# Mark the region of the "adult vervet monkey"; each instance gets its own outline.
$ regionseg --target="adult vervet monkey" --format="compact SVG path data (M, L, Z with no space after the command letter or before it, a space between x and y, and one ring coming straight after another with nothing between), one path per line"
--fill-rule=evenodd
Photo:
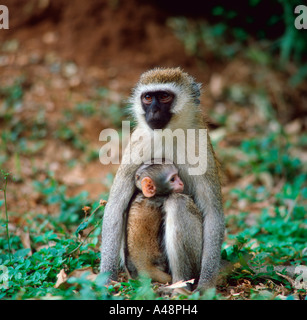
M134 179L136 171L142 163L154 158L167 158L173 161L185 186L184 192L191 196L203 216L203 234L201 267L198 284L198 289L204 289L214 286L220 267L221 246L224 235L224 220L218 163L208 135L196 137L196 141L190 141L189 129L195 129L199 131L208 128L201 115L199 106L200 84L196 83L193 78L179 68L157 68L143 73L131 96L132 111L137 122L137 126L125 151L111 189L109 199L105 210L102 231L101 262L101 272L109 272L109 279L117 279L120 249L125 238L126 228L126 214L135 191L135 183ZM182 271L182 279L185 280L184 273L186 261L182 255L181 245L179 232L183 232L187 235L192 232L194 226L190 224L183 227L180 222L180 217L176 216L177 209L173 206L166 211L165 226L165 235L173 246L168 252L168 257L177 262L178 272ZM200 156L206 153L206 163L201 162L195 172L195 163L181 161L188 158L191 152L191 146L195 147ZM186 147L183 155L179 145L173 146L173 140L167 139L171 132L178 131L178 128L186 140ZM156 144L155 138L162 135L166 131L165 139ZM205 139L207 144L205 149L201 148ZM157 156L156 151L163 153Z

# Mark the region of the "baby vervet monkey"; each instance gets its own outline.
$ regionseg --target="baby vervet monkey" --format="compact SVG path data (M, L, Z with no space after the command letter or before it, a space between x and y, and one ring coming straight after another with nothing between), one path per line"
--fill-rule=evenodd
M178 225L184 227L186 223L190 225L196 226L191 234L187 237L184 236L181 228L175 229L179 237L185 237L184 241L184 245L179 248L183 259L187 260L187 267L185 271L188 278L199 277L201 262L201 249L198 244L202 242L202 216L193 201L188 195L182 194L184 189L184 185L178 174L178 170L175 165L165 160L165 163L159 164L144 164L136 171L135 178L135 185L141 192L138 193L132 203L128 214L127 227L127 241L125 263L128 274L134 278L141 274L145 274L153 280L163 283L170 283L176 275L176 268L179 268L172 262L172 252L168 252L168 245L167 247L168 235L165 233L163 220L173 218L167 215L165 208L178 208L178 203L182 202L181 208L181 212L175 212L178 217L183 217L183 220Z

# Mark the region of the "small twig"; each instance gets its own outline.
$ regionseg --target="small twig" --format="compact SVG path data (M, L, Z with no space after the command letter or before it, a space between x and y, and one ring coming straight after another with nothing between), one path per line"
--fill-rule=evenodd
M89 236L93 231L97 229L97 228L101 223L101 221L99 221L93 229L88 233L83 241L79 243L79 245L74 249L65 255L71 255L79 249L85 242ZM107 201L103 200L100 200L100 204L97 207L87 218L87 220L101 207L106 205Z
M288 221L291 217L293 211L299 199L301 194L299 193L295 199L291 201L288 201L288 212L286 216L285 221Z
M71 255L79 249L85 242L89 236L93 231L97 229L97 227L101 224L101 220L99 223L97 223L95 227L88 233L83 241L79 243L79 245L74 249L70 252L65 255L69 255L67 256Z
M99 206L89 215L87 219L89 220L90 217L95 214L97 210L103 206L105 206L107 202L106 200L100 200Z
M8 178L10 174L1 170L1 176L2 174L4 181L5 179L4 187L2 190L4 193L4 202L5 206L6 224L6 230L8 242L9 254L9 259L11 263L12 257L12 253L11 248L10 237L8 225L9 223L8 217L7 204L6 192L8 180Z

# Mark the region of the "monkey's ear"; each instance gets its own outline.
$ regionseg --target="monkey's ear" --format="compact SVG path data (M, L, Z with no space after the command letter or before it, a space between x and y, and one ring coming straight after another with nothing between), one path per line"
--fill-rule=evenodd
M154 183L152 179L148 177L144 177L141 182L142 190L143 195L146 197L153 197L156 193L156 188Z

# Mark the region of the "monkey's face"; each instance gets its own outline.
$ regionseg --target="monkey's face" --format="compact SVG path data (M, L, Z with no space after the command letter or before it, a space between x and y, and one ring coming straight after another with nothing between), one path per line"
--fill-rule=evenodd
M146 91L141 96L141 101L142 107L145 113L145 118L146 122L151 129L164 129L170 121L172 117L172 106L174 102L175 98L175 94L169 91Z
M175 192L179 193L183 192L184 188L184 185L178 174L178 173L179 172L175 173L169 178L169 184L172 191Z
M178 169L173 165L164 165L160 170L159 174L157 174L154 178L154 182L156 186L156 194L161 195L167 195L173 192L181 193L184 189L184 185L178 174Z
M145 197L152 197L156 195L168 195L173 192L181 193L184 189L184 185L178 174L178 169L172 164L149 164L151 165L143 164L137 171L135 177L135 183L137 187L142 191Z
M138 123L138 128L147 130L162 129L167 129L175 130L178 128L193 128L196 115L199 109L200 84L196 83L192 77L185 73L179 68L156 68L142 74L140 80L134 89L131 97L129 100L131 104L131 110Z

